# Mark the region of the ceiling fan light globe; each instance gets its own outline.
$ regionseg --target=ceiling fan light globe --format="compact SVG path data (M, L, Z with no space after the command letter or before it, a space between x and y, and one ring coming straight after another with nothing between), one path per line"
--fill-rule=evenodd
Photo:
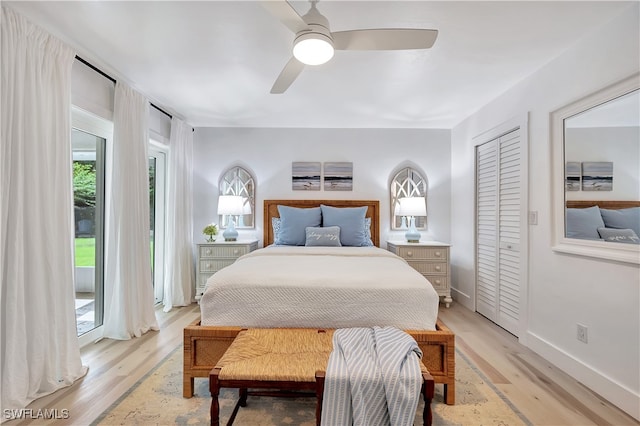
M294 43L293 52L294 57L299 61L307 65L320 65L329 61L334 56L334 48L331 39L322 34L312 33L302 35L297 38Z

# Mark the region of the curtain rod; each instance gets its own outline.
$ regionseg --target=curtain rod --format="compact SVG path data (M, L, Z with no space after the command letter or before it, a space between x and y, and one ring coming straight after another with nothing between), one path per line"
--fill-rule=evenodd
M112 77L92 64L80 57L76 55L75 58L82 63L101 75L109 80L115 84L116 80ZM167 112L161 108L151 102L150 101L150 105L159 111L167 116L171 119L173 118L172 115Z
M150 105L159 111L167 116L171 119L173 118L172 115L167 112L154 104L150 102Z
M116 80L115 79L104 72L87 61L80 57L76 55L75 58L82 63L109 80L115 84Z

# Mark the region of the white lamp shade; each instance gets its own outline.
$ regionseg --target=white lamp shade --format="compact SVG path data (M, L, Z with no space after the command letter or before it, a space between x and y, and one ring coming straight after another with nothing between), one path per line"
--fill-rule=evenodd
M399 199L399 206L397 210L397 215L404 216L427 216L425 197L404 197Z
M229 195L220 195L218 201L218 215L239 215L243 214L244 209L243 204L243 197L239 196Z
M307 65L320 65L325 63L333 57L334 53L334 48L332 44L331 39L322 34L316 33L308 33L300 36L296 39L293 49L293 56L299 61Z

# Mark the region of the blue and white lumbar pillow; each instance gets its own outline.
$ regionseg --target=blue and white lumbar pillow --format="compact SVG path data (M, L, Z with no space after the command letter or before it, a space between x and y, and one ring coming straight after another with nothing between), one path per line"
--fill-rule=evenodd
M633 229L626 229L604 228L598 228L598 232L602 239L609 242L617 242L631 244L640 244L640 239Z
M337 247L341 246L340 239L340 227L336 226L331 226L329 227L308 227L305 229L306 235L306 246L330 246Z

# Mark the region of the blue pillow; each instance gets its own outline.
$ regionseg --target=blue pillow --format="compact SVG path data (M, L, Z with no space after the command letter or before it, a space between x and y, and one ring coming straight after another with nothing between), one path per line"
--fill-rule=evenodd
M636 235L640 235L640 207L632 207L634 208L616 209L600 209L601 214L606 228L625 229L632 229Z
M364 226L366 212L368 207L366 206L351 208L339 208L323 205L321 205L322 213L322 219L323 227L336 226L340 227L340 241L343 246L367 246L369 241Z
M604 228L605 226L598 206L595 206L587 208L566 208L566 237L569 238L586 239L599 240L600 236L598 232L598 228Z
M300 208L278 205L278 210L280 217L280 229L276 244L281 245L304 246L306 241L306 227L320 227L322 218L320 207L310 208Z
M340 228L337 226L333 226L329 227L306 227L306 246L332 246L337 247L341 246L340 239Z

